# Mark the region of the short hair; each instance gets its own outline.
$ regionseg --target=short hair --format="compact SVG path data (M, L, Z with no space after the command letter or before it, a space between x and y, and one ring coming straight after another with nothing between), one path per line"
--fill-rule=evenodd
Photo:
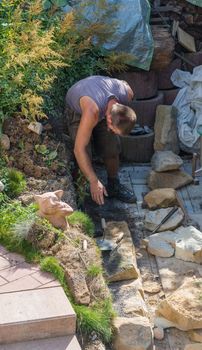
M112 105L111 112L112 125L116 126L122 133L124 135L128 135L133 128L135 124L137 117L136 119L136 115L133 109L127 106L117 103Z

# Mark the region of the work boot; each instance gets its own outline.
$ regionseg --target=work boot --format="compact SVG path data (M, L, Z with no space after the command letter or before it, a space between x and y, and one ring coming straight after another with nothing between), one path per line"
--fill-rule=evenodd
M137 199L133 191L129 190L125 185L121 184L118 178L108 178L108 183L106 187L109 199L110 198L115 198L121 201L128 203L136 203Z

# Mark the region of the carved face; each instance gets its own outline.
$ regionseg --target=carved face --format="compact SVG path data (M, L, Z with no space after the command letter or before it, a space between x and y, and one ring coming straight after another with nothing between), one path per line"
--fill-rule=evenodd
M63 194L63 193L62 189L54 192L48 192L41 195L35 195L34 197L36 201L39 205L39 210L41 214L46 215L57 215L66 216L70 215L73 211L73 209L66 203L61 201L61 198Z

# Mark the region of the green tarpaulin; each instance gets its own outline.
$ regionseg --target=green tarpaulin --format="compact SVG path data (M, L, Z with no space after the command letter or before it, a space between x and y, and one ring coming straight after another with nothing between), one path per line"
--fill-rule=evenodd
M202 7L202 0L187 0L188 2L192 4L197 6Z

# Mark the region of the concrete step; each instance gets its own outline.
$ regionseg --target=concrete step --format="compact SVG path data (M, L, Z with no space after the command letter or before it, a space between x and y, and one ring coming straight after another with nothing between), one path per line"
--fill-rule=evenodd
M81 350L81 348L77 340L76 336L67 336L63 337L60 337L44 339L30 341L11 344L0 345L0 350L57 350Z
M69 335L74 335L76 331L76 315L63 290L62 287L54 287L50 288L45 288L15 292L5 293L0 294L0 344L11 343L36 339Z

